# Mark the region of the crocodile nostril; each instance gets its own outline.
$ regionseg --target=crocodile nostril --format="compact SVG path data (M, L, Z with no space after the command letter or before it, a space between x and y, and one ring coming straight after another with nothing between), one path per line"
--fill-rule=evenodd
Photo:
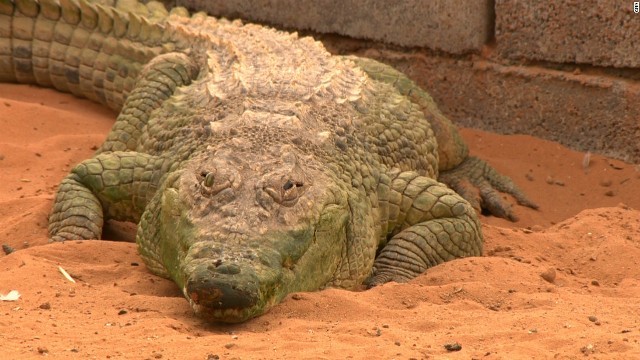
M220 259L216 259L213 263L207 266L207 269L213 272L216 272L218 267L222 265L223 261Z
M238 265L232 264L225 264L216 267L215 271L221 274L231 275L235 275L240 273L241 271L240 267Z

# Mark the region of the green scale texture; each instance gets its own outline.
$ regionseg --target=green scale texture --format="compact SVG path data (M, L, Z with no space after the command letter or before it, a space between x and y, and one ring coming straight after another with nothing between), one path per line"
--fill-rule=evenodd
M291 292L315 290L329 286L353 289L412 279L433 265L456 258L481 255L483 241L478 215L482 209L515 221L515 215L497 191L509 193L522 205L536 208L513 183L477 158L469 157L467 148L453 124L440 113L430 96L397 70L369 59L330 55L318 41L260 26L216 19L177 8L168 12L158 3L141 4L135 1L36 0L0 0L0 81L38 84L97 101L119 112L116 123L94 157L77 165L60 185L50 218L49 231L52 240L100 239L105 218L138 222L137 241L141 255L151 272L175 280L197 315L211 321L239 322L262 314Z

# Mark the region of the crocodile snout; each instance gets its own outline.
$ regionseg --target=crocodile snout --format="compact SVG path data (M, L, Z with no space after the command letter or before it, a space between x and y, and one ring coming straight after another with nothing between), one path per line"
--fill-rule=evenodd
M259 298L259 290L257 284L253 281L244 278L240 273L240 269L236 266L224 265L216 268L216 272L207 271L205 272L194 273L189 279L186 286L186 294L190 298L200 311L206 313L217 310L239 310L251 308L257 305ZM225 270L222 271L230 272L236 274L222 274L217 270L221 268ZM236 278L231 278L231 276L236 276Z
M192 267L187 272L183 290L185 295L189 299L195 313L199 316L210 321L216 321L232 323L244 321L262 313L275 302L273 290L278 287L278 282L282 273L281 269L271 266L271 262L265 258L260 262L260 257L252 259L245 257L230 256L233 260L219 257L196 260Z

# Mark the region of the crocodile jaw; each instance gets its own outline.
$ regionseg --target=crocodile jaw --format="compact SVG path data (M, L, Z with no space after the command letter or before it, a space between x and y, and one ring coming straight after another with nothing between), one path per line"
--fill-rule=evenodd
M184 280L183 293L189 302L196 315L208 321L215 322L235 323L244 321L264 313L272 306L281 300L286 294L284 283L287 282L283 273L281 256L275 251L268 249L255 256L258 261L245 261L241 260L229 261L220 264L218 260L209 258L192 260L186 262L181 272Z
M209 249L218 248L225 243L222 239L211 240L210 236L205 236L206 240L195 241L191 246L175 281L183 284L182 289L196 315L210 322L239 323L263 314L292 292L316 290L329 284L342 262L342 250L347 243L346 228L349 216L344 207L336 205L326 207L321 217L307 229L285 233L267 234L252 241L245 241L242 253L234 252L229 245L223 247L227 257L214 256L198 257L193 254L210 254ZM292 258L291 253L298 252L297 247L306 243L305 248L298 257Z
M210 322L235 323L239 323L260 315L266 312L274 304L273 302L260 304L260 305L257 304L251 307L242 307L218 308L199 303L200 302L196 300L198 295L194 293L189 294L189 290L185 287L183 291L193 310L196 316Z
M211 319L215 321L227 323L239 323L249 319L259 314L254 315L247 309L211 309L198 304L193 301L194 300L189 299L190 304L194 312L198 317L206 319Z

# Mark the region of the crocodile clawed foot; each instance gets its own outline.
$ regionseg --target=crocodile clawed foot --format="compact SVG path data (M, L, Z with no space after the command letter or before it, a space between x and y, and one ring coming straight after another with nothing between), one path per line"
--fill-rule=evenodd
M506 193L512 195L519 204L533 209L537 209L539 205L528 199L522 190L508 177L500 174L493 168L482 160L475 157L469 157L455 168L450 170L445 171L440 174L439 181L446 184L464 198L479 212L484 209L495 216L504 218L514 222L518 221L518 217L513 212L509 203L502 198L500 192Z
M374 273L368 278L364 281L363 285L368 289L390 282L405 283L411 279L400 274L396 274L386 271L377 273L374 269Z

